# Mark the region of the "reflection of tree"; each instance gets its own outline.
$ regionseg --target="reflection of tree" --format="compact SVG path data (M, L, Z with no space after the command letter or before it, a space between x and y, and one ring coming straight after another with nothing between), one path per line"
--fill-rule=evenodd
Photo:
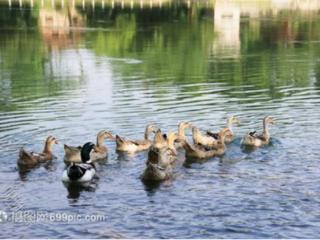
M22 97L29 100L41 97L46 97L50 95L56 95L63 87L75 85L69 81L60 82L53 79L52 73L46 71L46 66L50 57L39 32L34 30L37 28L39 10L25 8L21 10L12 10L8 11L4 9L0 11L0 25L2 28L0 36L0 55L1 69L6 69L5 74L0 73L0 81L3 87L0 90L0 94L5 97L0 98L1 103L0 108L1 111L8 110L14 110L19 107L15 102L10 100Z
M63 10L57 11L59 10L41 8L39 14L39 24L40 30L44 40L50 47L55 48L62 48L74 46L80 39L80 31L76 27L83 27L83 20L81 16L73 9L68 7Z
M213 54L223 55L225 57L239 57L240 51L240 10L239 6L230 1L216 0L214 11L214 30L218 36L213 42L212 50Z
M144 65L135 65L135 69L143 66L143 72L148 76L154 76L154 67L157 66L157 74L173 76L180 81L185 81L187 76L199 76L206 71L206 65L207 54L205 50L210 43L213 37L212 26L211 22L199 20L204 16L206 12L196 8L191 11L198 11L198 18L189 21L189 11L186 7L182 6L177 8L155 8L151 10L138 11L140 10L122 11L105 9L105 13L111 11L109 15L112 20L111 24L107 19L106 14L99 16L97 10L93 18L91 18L91 13L87 13L87 21L89 25L93 20L96 22L105 22L104 27L107 27L113 31L98 31L86 36L89 42L93 42L92 46L97 54L102 54L114 57L136 58L144 60ZM124 66L121 73L131 75L131 66Z
M293 11L283 6L276 11L270 1L265 1L260 5L249 4L245 1L238 1L239 6L225 7L217 0L214 11L211 4L208 8L203 5L192 4L175 4L143 9L117 6L113 7L106 5L103 9L97 4L94 11L90 8L76 8L78 13L70 9L66 3L63 9L51 10L47 8L16 11L0 11L0 27L20 30L8 31L2 29L0 51L0 57L6 60L1 62L8 71L8 77L1 76L1 80L6 78L4 91L14 96L36 97L48 94L47 84L42 81L55 74L54 70L47 72L48 59L54 59L53 55L60 52L61 48L76 48L82 36L87 48L99 55L118 58L130 58L142 60L142 64L114 64L114 69L124 76L130 76L143 73L146 77L163 79L158 81L148 81L144 83L147 87L162 84L178 84L182 82L193 82L220 81L230 85L252 84L257 88L270 89L270 95L281 98L281 94L274 93L274 87L289 84L300 86L308 86L310 73L316 72L314 64L317 60L319 49L318 45L309 42L320 38L320 24L317 13L311 9L304 11ZM73 26L80 27L84 25L95 30L82 33L76 32ZM61 56L56 54L56 69L60 70L63 63ZM50 89L59 89L62 84L49 80ZM33 87L29 89L24 88L27 82L32 83ZM29 30L39 26L40 32ZM25 77L24 82L19 79L22 72ZM226 12L232 12L232 19ZM319 80L319 73L315 75ZM7 93L5 98L10 99Z

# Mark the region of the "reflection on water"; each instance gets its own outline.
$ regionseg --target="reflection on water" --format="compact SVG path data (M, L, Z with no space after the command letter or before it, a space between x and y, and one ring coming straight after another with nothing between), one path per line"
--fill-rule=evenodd
M44 42L50 46L50 48L55 48L70 47L68 48L76 47L76 43L79 42L81 32L77 28L83 27L83 20L81 16L77 12L75 9L66 8L64 11L64 9L59 11L51 9L50 10L46 9L39 9L39 28L41 32Z
M80 196L80 194L82 191L95 192L95 191L97 187L96 183L85 184L69 183L71 184L65 183L64 184L68 192L68 194L67 198L71 200L72 202L76 202L77 200Z
M171 238L176 236L199 238L255 238L317 237L319 233L318 192L319 121L320 85L319 63L320 45L320 2L291 0L238 1L156 0L55 1L51 0L0 1L0 160L0 185L13 186L25 210L77 213L106 215L110 221L105 222L65 224L37 223L37 233L18 224L4 223L1 236L20 237L90 237L111 236ZM184 153L180 153L174 179L157 185L143 184L139 178L145 168L146 152L132 156L115 153L115 143L107 142L109 153L108 160L98 165L98 181L91 187L64 186L60 180L64 168L62 143L53 153L58 157L51 163L26 172L16 168L16 159L20 146L40 152L44 137L51 135L57 136L59 142L77 146L88 141L95 141L97 131L108 128L112 133L135 139L142 138L146 123L155 123L165 131L176 130L179 121L189 121L203 129L217 130L225 125L226 117L234 114L241 119L241 126L234 128L237 137L223 157L202 162L184 162ZM240 149L241 136L253 129L261 130L261 119L266 115L273 115L279 123L271 129L272 145L253 151ZM10 203L0 201L0 208L10 212Z

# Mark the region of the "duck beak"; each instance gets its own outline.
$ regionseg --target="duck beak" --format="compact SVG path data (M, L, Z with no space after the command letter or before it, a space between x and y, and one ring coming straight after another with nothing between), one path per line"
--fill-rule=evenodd
M111 140L115 140L117 138L114 136L110 133L109 132L108 138Z
M55 144L59 144L58 140L55 140Z
M238 117L234 117L233 119L233 123L240 125L239 124L241 123Z

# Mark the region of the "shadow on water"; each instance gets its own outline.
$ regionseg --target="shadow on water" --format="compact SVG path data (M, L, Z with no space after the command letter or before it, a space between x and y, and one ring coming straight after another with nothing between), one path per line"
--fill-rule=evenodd
M143 183L145 191L146 191L148 196L151 196L155 194L156 192L160 187L162 183L161 181L157 181L145 180L141 179L142 184Z
M18 168L19 177L21 181L26 181L28 180L28 176L32 170L33 170L40 167L41 166L36 166L32 168L23 166L19 166L18 164L17 170Z
M68 192L67 198L71 200L76 201L78 200L81 194L81 192L85 191L88 192L95 192L97 187L97 181L91 181L93 182L83 183L63 183L63 184L66 188Z
M35 165L32 166L22 165L17 164L17 167L16 167L18 171L20 180L23 181L27 181L28 179L28 175L33 171L42 167L46 169L48 171L55 171L56 169L56 165L53 161L49 161L44 163L39 163Z
M270 142L268 144L261 147L250 146L246 145L240 145L240 146L242 153L249 154L254 152L255 151L260 149L264 149L273 148L273 147L281 145L281 141L277 140L279 139L274 138L270 138Z
M208 158L202 159L191 157L186 157L185 162L183 164L184 167L188 168L192 168L192 165L195 164L203 164L209 161L211 161L217 158L217 157Z

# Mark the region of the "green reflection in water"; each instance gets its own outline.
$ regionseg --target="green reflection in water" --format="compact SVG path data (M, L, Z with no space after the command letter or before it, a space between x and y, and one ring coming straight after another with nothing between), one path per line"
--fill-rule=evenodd
M171 85L191 84L181 90L199 92L203 86L192 83L219 82L231 87L251 86L255 90L266 89L270 98L280 98L284 96L277 88L281 86L307 87L313 84L320 86L318 64L320 29L319 13L314 9L301 10L279 9L276 13L268 1L254 7L254 13L246 11L246 4L241 2L237 4L231 1L231 5L227 5L221 1L210 2L206 4L192 3L189 7L186 2L171 4L166 2L161 6L140 8L135 1L133 8L127 0L124 6L117 4L113 7L108 1L105 6L97 5L84 8L78 0L74 9L69 1L63 6L52 7L47 1L43 6L37 1L32 8L25 6L20 10L17 2L13 2L11 10L3 3L0 12L0 22L1 80L4 84L1 90L1 111L14 110L19 104L18 99L30 100L50 96L59 95L64 90L78 88L82 83L81 73L75 76L62 72L58 74L52 68L54 53L62 54L66 49L84 48L93 51L96 56L104 56L113 58L136 59L142 61L135 64L120 63L111 61L114 70L125 83L132 75L144 79L155 79L151 81L145 81L145 88L163 84ZM244 98L253 93L224 90L220 92L231 97ZM53 24L58 25L60 30L54 29ZM130 87L130 83L124 86Z

